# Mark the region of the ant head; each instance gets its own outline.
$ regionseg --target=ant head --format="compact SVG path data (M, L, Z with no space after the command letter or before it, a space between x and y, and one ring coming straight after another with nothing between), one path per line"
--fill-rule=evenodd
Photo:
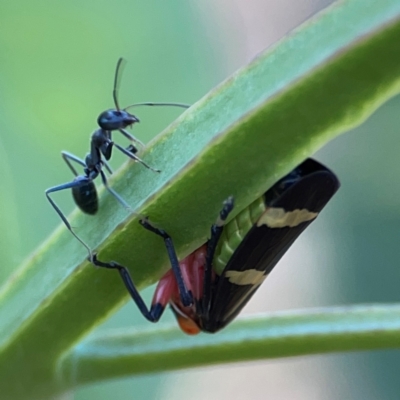
M139 119L135 116L123 110L118 110L112 109L103 112L100 114L97 121L99 126L103 129L108 131L112 131L116 130L123 129L135 123L139 122Z

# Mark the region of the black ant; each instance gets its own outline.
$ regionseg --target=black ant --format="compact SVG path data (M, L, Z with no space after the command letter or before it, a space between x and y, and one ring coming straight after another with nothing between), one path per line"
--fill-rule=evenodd
M49 194L67 189L71 189L75 203L82 212L93 215L98 211L98 196L96 188L93 181L100 175L103 183L106 188L126 209L132 210L119 194L109 187L103 167L112 175L112 171L107 162L111 157L113 146L135 161L139 162L149 169L155 172L160 172L160 170L152 168L142 160L135 154L138 150L136 146L132 143L126 148L123 147L112 141L112 131L118 130L126 137L130 140L144 146L141 142L124 129L140 121L137 117L127 112L127 109L137 106L172 106L184 108L189 108L189 105L178 103L154 103L150 102L133 104L121 110L119 106L118 97L118 90L121 72L121 67L124 59L120 58L117 63L114 80L113 93L115 108L102 112L97 121L100 127L91 135L90 152L86 156L84 160L66 151L62 151L62 157L76 178L73 181L52 187L45 191L46 197L54 209L60 217L68 229L83 246L88 250L90 259L92 257L90 247L74 233L70 224L61 210L50 196ZM75 162L83 167L84 171L84 175L79 175L71 162Z

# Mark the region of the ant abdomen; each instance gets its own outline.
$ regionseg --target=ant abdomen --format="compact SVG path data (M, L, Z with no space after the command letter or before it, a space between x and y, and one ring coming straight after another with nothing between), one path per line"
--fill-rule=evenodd
M87 214L93 215L97 213L99 206L98 197L96 187L93 180L87 178L82 176L79 176L73 180L76 182L79 181L80 183L79 185L72 187L72 193L74 201L81 211Z

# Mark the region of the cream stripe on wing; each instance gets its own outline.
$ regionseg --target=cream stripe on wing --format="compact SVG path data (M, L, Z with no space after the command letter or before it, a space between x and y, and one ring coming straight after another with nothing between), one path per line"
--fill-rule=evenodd
M295 227L304 222L311 221L317 217L318 213L312 212L306 209L298 209L291 211L286 212L284 208L275 208L271 207L266 209L257 222L257 227L265 225L270 228Z
M267 276L263 273L265 272L253 269L243 271L237 271L233 270L225 272L225 276L229 279L229 282L238 285L260 285L264 281Z

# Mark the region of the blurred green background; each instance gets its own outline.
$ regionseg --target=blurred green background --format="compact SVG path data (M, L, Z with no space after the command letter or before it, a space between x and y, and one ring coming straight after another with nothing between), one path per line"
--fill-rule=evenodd
M2 261L0 276L2 281L47 237L60 221L45 199L44 189L70 180L72 176L59 155L63 149L84 157L99 113L112 106L112 81L116 61L121 55L128 60L122 81L120 99L122 106L140 101L175 101L193 103L219 82L281 36L331 1L205 0L201 2L174 0L162 2L117 0L113 2L72 0L65 2L43 0L39 2L0 2L0 163L1 171L0 220L3 230L0 246ZM332 142L317 154L317 158L331 167L341 179L342 189L317 221L295 245L247 307L246 312L356 303L399 301L399 283L400 235L400 166L397 146L400 129L400 98L395 98L381 108L362 126ZM400 359L398 351L316 356L229 366L120 380L82 388L71 394L70 399L156 399L160 398L221 399L229 398L274 399L399 399L400 385L397 375ZM135 126L134 134L146 143L179 114L179 109L137 109L141 123ZM130 302L100 329L119 328L146 323ZM67 214L73 207L70 193L56 194L56 200ZM112 163L115 168L124 160L116 155ZM96 223L95 217L88 217L88 223ZM171 323L169 314L161 323ZM114 136L121 144L125 139Z

